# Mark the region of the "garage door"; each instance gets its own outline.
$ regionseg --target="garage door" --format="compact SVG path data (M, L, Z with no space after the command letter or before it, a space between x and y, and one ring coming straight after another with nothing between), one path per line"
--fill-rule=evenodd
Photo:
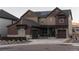
M66 30L58 30L57 34L57 38L66 38Z

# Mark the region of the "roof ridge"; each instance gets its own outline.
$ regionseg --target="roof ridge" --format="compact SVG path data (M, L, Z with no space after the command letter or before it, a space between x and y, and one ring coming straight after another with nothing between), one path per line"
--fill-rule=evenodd
M43 12L50 11L51 12L53 10L44 10L46 11L42 10L44 11L33 11L36 12Z

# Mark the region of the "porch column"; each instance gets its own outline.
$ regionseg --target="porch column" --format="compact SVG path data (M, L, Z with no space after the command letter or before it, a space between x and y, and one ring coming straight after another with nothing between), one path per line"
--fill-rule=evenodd
M25 37L25 29L22 29L22 28L18 30L18 35L22 37Z
M17 25L18 35L18 36L23 37L25 37L26 36L25 31L26 26L22 25Z

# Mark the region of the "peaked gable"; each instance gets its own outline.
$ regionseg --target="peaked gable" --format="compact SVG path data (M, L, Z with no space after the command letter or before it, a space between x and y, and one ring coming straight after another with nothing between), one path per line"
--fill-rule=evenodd
M54 15L60 12L60 13L64 13L62 14L69 16L70 14L72 18L72 15L71 10L62 10L57 7L53 10L51 11L33 11L29 10L23 14L20 18L20 19L25 16L28 16L26 17L30 16L43 17L47 17L51 15Z
M29 10L23 14L20 18L25 17L23 16L28 16L26 17L31 16L36 16L33 11Z
M64 10L62 10L57 7L47 15L47 17L51 15L55 15L59 13L61 13L66 14L62 11Z

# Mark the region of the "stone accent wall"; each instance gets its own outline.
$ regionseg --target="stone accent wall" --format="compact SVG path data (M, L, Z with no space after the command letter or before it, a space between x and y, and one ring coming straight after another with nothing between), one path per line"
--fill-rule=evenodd
M9 36L13 37L12 36L14 37L23 36L18 33L18 29L17 29L16 25L20 23L18 23L13 25L9 27L8 28L8 36ZM25 30L25 35L31 35L31 27L27 27Z

